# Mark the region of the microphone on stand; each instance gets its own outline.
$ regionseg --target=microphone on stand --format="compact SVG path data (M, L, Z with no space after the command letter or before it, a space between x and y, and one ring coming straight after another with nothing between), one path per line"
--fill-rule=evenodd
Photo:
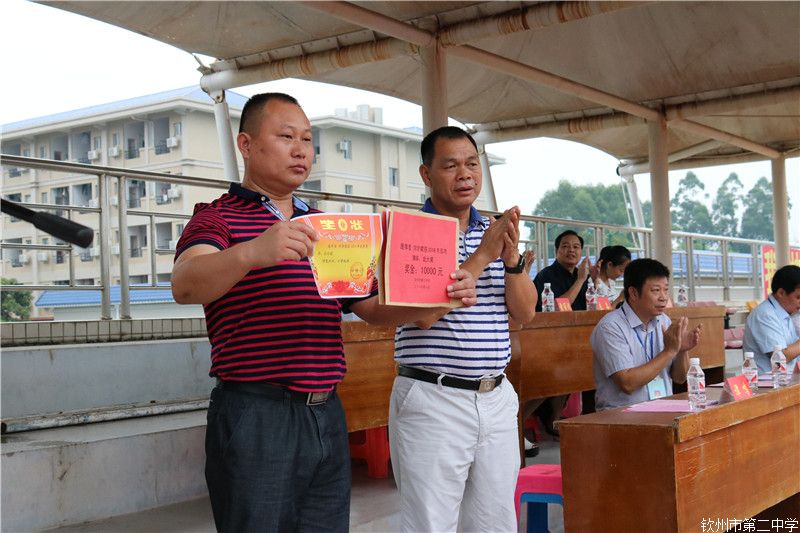
M90 228L54 214L43 212L37 212L7 200L0 198L0 211L9 215L31 223L37 228L63 241L85 248L93 242L94 231Z

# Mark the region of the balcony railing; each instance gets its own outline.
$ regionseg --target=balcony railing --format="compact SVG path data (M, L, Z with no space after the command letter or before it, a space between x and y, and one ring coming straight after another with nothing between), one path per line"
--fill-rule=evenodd
M94 245L100 264L100 285L76 285L72 249L70 245L25 244L2 242L1 249L42 250L56 251L57 263L63 262L58 256L65 256L70 272L68 285L27 285L1 286L39 290L101 290L101 319L111 319L110 290L112 245L110 241L112 212L117 215L119 229L129 228L129 217L144 217L148 220L146 242L159 244L156 248L140 247L131 249L127 238L120 239L119 246L120 318L130 318L130 290L161 288L170 290L154 281L149 285L130 287L129 259L148 255L150 260L149 280L158 280L157 256L175 254L170 245L164 246L157 235L156 219L187 221L192 215L128 208L137 204L137 196L130 195L129 186L132 180L158 183L181 184L200 188L224 190L230 186L230 181L177 175L4 155L3 164L18 167L93 175L97 182L99 197L98 208L47 204L22 204L29 208L63 212L68 219L77 213L98 213L99 228ZM754 298L760 298L763 290L761 275L761 246L770 242L672 231L673 243L678 243L674 251L672 268L676 281L687 283L692 300L701 281L710 280L723 289L724 300L728 300L731 285L752 288ZM531 238L521 240L525 247L536 252L536 271L550 264L552 249L548 230L553 226L581 231L586 239L585 252L595 257L606 242L610 234L626 234L634 245L628 247L639 257L651 256L651 229L523 215L523 234L530 230ZM415 209L420 207L420 203L299 189L298 194L310 203L322 201L366 205L376 212L385 204ZM694 250L696 240L714 244L716 251ZM750 253L733 253L728 251L733 245L744 246ZM114 195L119 200L114 207L110 200ZM8 263L17 266L12 257Z

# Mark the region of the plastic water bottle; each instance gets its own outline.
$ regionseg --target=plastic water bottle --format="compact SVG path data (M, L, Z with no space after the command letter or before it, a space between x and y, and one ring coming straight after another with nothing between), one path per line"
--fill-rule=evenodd
M592 311L597 309L597 295L595 286L593 280L589 276L587 289L585 295L586 306L587 310Z
M744 352L744 361L742 367L742 373L745 377L752 392L758 392L758 378L759 374L757 365L754 359L754 352Z
M545 283L542 293L542 312L555 312L555 297L551 287L551 283Z
M771 363L773 383L773 388L778 388L788 386L788 374L785 355L782 351L783 347L779 346L775 346L771 358Z
M689 299L688 298L688 293L686 285L681 285L678 289L677 299L676 304L679 307L687 307Z
M692 411L704 410L707 402L705 388L705 378L704 373L700 366L700 358L690 358L690 365L687 374L687 384L690 407Z

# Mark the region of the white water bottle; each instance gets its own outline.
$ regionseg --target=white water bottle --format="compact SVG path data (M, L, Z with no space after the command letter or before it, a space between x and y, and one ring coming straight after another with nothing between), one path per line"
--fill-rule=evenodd
M586 308L587 310L592 311L597 309L597 295L595 286L593 280L589 276L587 289L585 294Z
M759 374L757 365L754 359L754 352L744 352L744 361L742 367L742 372L748 383L749 387L752 392L758 392L758 378Z
M676 304L679 307L687 307L689 299L688 298L688 293L686 285L681 285L678 289L677 299Z
M555 298L550 283L545 283L542 293L542 312L555 312Z
M699 358L690 358L690 365L687 374L687 384L690 408L694 411L705 409L706 405L705 378L704 373L701 367Z
M778 388L788 386L788 373L786 363L786 358L781 346L775 346L771 358L771 363L773 384L773 388Z

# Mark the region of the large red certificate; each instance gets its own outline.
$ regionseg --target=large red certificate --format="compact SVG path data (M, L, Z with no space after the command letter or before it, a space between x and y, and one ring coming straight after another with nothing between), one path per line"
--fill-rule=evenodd
M458 219L397 208L390 208L383 212L386 238L379 285L381 302L390 305L417 306L421 307L460 306L460 300L451 300L447 295L447 286L453 282L449 275L458 267L457 259L459 227Z

